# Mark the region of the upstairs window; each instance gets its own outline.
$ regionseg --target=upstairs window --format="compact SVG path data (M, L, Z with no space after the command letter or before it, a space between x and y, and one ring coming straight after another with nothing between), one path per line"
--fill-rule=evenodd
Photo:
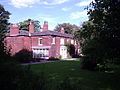
M75 40L75 45L77 45L77 42Z
M74 44L74 40L71 40L71 44Z
M53 37L52 40L52 44L55 44L55 37Z
M42 38L39 38L38 41L38 45L42 45Z
M64 39L62 37L60 40L60 44L64 45Z
M67 42L69 42L69 39L67 39Z

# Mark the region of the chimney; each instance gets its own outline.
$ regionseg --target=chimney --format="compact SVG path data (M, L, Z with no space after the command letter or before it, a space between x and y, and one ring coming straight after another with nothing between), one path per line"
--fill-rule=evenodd
M64 29L65 28L61 27L61 31L59 32L64 33L65 33Z
M19 34L19 28L17 24L12 24L10 27L10 34L11 36L14 35L12 36L17 35Z
M48 30L48 22L46 21L44 21L43 30L44 31Z
M30 21L29 28L29 33L34 33L34 26L33 21Z

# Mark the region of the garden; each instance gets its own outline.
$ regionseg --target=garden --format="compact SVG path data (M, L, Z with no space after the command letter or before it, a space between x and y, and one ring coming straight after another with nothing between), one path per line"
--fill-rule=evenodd
M62 62L53 62L45 63L30 65L31 70L38 75L42 75L42 79L46 80L45 81L45 87L49 90L119 90L120 76L120 66L118 65L111 65L112 68L113 66L113 70L107 72L92 71L88 70L80 69L80 61L64 61Z

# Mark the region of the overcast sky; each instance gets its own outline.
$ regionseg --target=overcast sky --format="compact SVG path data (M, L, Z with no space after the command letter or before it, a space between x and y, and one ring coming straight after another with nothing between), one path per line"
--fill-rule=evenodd
M48 21L49 25L49 29L54 29L54 28L57 24L68 23L79 25L84 21L88 20L87 11L87 10L83 9L93 0L0 0L0 4L2 4L6 10L7 10L11 13L9 22L14 23L18 23L18 22L26 20L30 18L31 19L37 20L41 22L40 23L42 26L44 21Z

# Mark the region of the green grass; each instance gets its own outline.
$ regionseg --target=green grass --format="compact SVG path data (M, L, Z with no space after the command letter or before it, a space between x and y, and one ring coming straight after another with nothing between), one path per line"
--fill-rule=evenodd
M84 70L80 69L80 62L78 61L65 61L61 62L54 62L46 63L31 65L31 67L32 71L39 75L41 75L41 73L48 79L50 86L53 86L53 88L59 84L61 82L65 81L69 83L69 80L74 83L75 83L76 88L77 87L81 89L80 90L120 90L120 68L118 67L116 67L116 71L112 72L113 73L109 73L93 71ZM50 89L53 90L58 90L56 89ZM73 89L75 90L79 90L80 89Z

